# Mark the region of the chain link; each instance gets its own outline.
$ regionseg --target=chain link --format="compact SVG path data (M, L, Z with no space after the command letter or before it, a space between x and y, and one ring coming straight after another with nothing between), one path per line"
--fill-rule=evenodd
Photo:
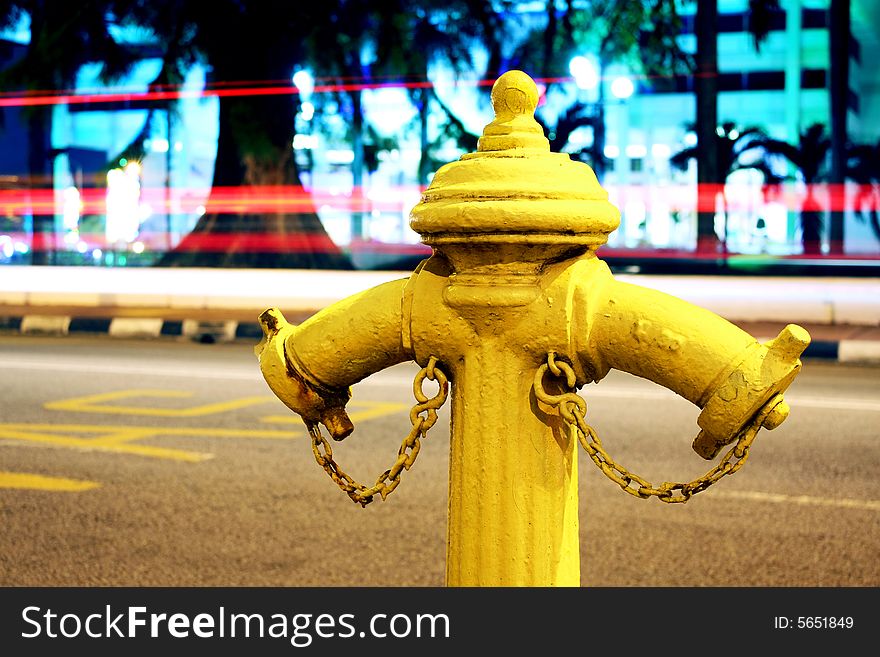
M665 482L657 487L615 462L603 447L594 429L585 422L587 406L585 400L574 392L552 395L546 392L543 386L543 378L548 369L555 377L565 377L568 390L574 390L576 379L572 366L562 360L558 360L555 352L549 352L547 363L541 365L535 375L534 388L537 399L544 403L557 408L560 415L568 425L573 437L577 439L594 462L607 477L616 483L627 493L643 499L654 497L666 503L685 503L695 494L706 489L723 477L739 470L748 458L750 446L762 426L765 417L781 398L780 394L770 400L749 424L742 429L734 446L728 451L717 465L703 476L688 483L677 483Z
M343 471L333 459L332 448L321 432L317 422L305 422L312 439L312 448L316 461L350 498L363 507L372 502L375 495L379 494L383 500L399 486L402 471L410 469L416 460L421 445L420 441L437 421L437 411L444 403L448 395L448 378L437 365L437 359L432 355L427 365L419 371L414 380L413 392L417 402L410 411L411 431L403 441L398 451L398 457L392 466L378 477L375 484L369 487L359 483ZM425 379L438 382L439 390L434 397L428 398L421 389Z

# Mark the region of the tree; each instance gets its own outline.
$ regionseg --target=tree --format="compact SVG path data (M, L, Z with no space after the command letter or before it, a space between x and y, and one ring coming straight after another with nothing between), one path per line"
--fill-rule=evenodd
M303 192L292 146L298 95L279 92L264 94L219 94L219 136L208 209L182 241L158 261L158 266L181 266L352 269L351 261L328 236L309 198ZM192 1L131 0L121 3L127 20L152 30L173 69L200 58L210 69L210 83L216 87L259 87L269 83L283 87L290 84L294 63L304 58L302 43L319 8L221 0L208 4ZM290 210L290 203L281 203L279 210L252 209L249 204L268 193L275 199L286 201L296 198L299 209ZM214 209L215 202L233 189L242 209L219 205Z
M858 187L854 202L856 217L869 223L876 238L880 242L880 217L878 217L878 208L880 208L880 141L876 144L851 144L847 151L847 177L857 183Z
M78 2L53 2L49 0L0 0L0 28L16 24L24 16L29 17L31 37L24 56L0 73L0 89L39 92L44 95L73 87L79 70L87 62L101 62L100 78L105 82L113 82L129 71L137 56L112 38L108 29L107 3L93 0ZM40 104L27 107L25 111L28 141L29 188L35 192L51 192L54 188L54 159L51 140L53 104ZM55 215L41 213L33 218L34 233L32 263L36 265L52 264L54 260Z
M441 61L449 65L457 73L474 68L472 53L474 46L495 36L491 31L495 25L496 14L491 3L484 0L418 0L414 2L392 0L378 5L379 30L376 36L376 56L372 68L378 76L401 79L414 84L408 88L411 100L418 111L418 125L420 141L420 155L417 178L420 185L427 185L429 174L437 165L430 153L431 141L428 128L429 111L432 105L440 109L447 120L440 132L443 137L462 126L438 97L429 79L429 67Z
M71 88L82 64L91 61L103 63L103 80L116 80L142 55L116 43L108 27L111 22L151 29L163 60L162 72L152 88L179 84L187 67L199 58L211 68L214 84L289 84L293 63L303 58L302 42L322 7L280 6L224 0L209 4L188 0L111 0L64 3L47 0L22 0L0 3L0 21L9 22L26 13L31 19L32 40L24 59L1 76L5 88L32 88L47 91ZM351 262L330 239L307 198L303 210L270 212L208 211L181 243L158 262L162 266L215 266L351 268ZM293 119L296 107L296 95L281 93L270 95L241 96L221 95L219 139L209 209L218 190L240 189L238 197L244 207L257 190L271 189L288 197L292 191L301 199L298 171L292 156ZM31 180L49 190L53 185L46 155L52 110L38 107L31 112ZM54 217L46 217L38 222L38 231L52 229ZM142 131L125 152L136 152L147 132Z
M595 103L575 100L553 120L542 114L536 117L544 126L553 150L560 151L565 148L570 136L580 127L590 127L594 136L590 145L572 154L575 158L590 162L601 181L606 165L604 154L605 138L605 93L602 81L604 73L612 63L627 64L635 76L644 76L645 80L688 70L692 64L690 57L679 47L677 39L682 29L682 22L674 0L654 0L636 3L619 0L608 2L593 1L576 7L568 0L559 8L557 0L546 0L543 19L530 31L526 40L513 51L511 64L546 80L545 94L549 95L556 80L569 76L569 63L573 57L585 52L593 54L597 62L599 82Z
M431 140L428 133L428 117L432 106L441 109L447 120L439 132L466 137L459 129L461 124L437 97L429 78L429 67L439 61L446 61L456 72L473 67L471 51L483 39L491 40L490 30L497 22L497 12L490 0L426 0L369 2L365 0L332 0L326 4L327 24L310 32L306 48L310 54L309 65L315 76L336 89L337 104L343 111L353 152L351 171L355 198L361 198L368 158L380 146L363 110L363 91L371 86L402 81L417 112L421 155L417 172L418 182L425 185L436 161L430 156ZM362 210L357 206L352 213L352 239L366 238Z
M366 130L363 106L363 88L369 81L369 65L368 60L376 45L376 34L379 29L378 12L374 4L366 0L328 0L322 4L321 14L305 35L306 43L301 59L308 62L316 78L328 85L334 87L347 124L353 155L351 167L353 192L355 205L352 210L351 237L353 241L364 238L363 213L357 201L362 197L365 167L365 138Z
M849 90L850 5L850 0L831 0L829 14L829 74L830 156L829 181L834 185L843 186L846 174L847 123ZM830 217L829 248L830 254L842 254L844 245L844 211L832 207Z
M716 194L721 194L724 221L720 247L722 252L727 253L728 227L727 199L723 183L736 171L743 169L756 169L770 176L770 170L765 163L749 155L754 155L758 145L769 140L760 128L753 127L739 131L733 122L725 122L711 133L711 146L707 148L705 140L701 142L699 136L696 145L684 149L672 155L669 164L680 170L686 170L691 160L698 161L698 172L700 164L708 162L707 153L714 153L713 169L717 171L719 183L714 183L700 194L699 202L709 205L698 206L698 213L710 215L713 221L712 234L716 234L714 224ZM689 129L694 130L696 126L690 125Z
M815 194L816 184L825 178L825 163L831 147L831 141L823 124L815 123L802 132L798 144L793 144L767 137L754 140L753 145L770 156L781 156L796 167L806 188L806 195L799 207L802 247L804 254L821 255L822 207Z
M695 29L696 43L694 90L696 109L696 132L698 141L704 144L697 161L698 193L697 253L714 253L721 245L714 229L714 213L711 209L715 189L724 180L723 171L716 169L720 154L715 152L716 141L713 134L718 123L717 102L719 92L717 43L718 33L718 0L696 1ZM779 10L779 0L749 0L748 29L752 35L754 47L758 53L768 34L773 13Z

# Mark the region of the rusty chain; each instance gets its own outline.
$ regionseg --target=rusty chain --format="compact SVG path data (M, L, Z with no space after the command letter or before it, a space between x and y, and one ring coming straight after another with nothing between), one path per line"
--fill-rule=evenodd
M572 366L562 360L558 360L555 352L550 352L546 363L541 365L535 375L534 388L537 399L542 402L558 409L560 415L593 461L607 477L616 483L627 493L643 499L654 497L666 503L683 503L688 501L693 495L706 489L723 477L737 471L747 460L751 444L760 429L767 414L775 404L773 398L738 435L737 442L724 456L714 468L701 477L688 483L675 483L665 482L657 488L643 478L630 472L612 459L604 449L594 429L586 423L585 418L587 408L585 400L574 392L552 395L546 392L543 386L543 376L549 370L555 377L563 377L569 390L575 389L576 379Z
M437 359L432 355L427 365L419 371L414 380L413 392L417 402L410 411L411 431L401 444L396 461L390 468L380 475L373 486L369 487L357 482L340 468L333 458L331 446L321 433L318 422L306 422L307 427L312 439L312 448L316 461L350 498L364 507L371 502L377 493L384 499L399 486L402 470L409 470L415 461L421 446L420 440L426 436L427 432L437 421L437 411L444 403L448 394L448 378L437 365ZM425 379L438 382L439 390L434 397L428 398L421 389Z

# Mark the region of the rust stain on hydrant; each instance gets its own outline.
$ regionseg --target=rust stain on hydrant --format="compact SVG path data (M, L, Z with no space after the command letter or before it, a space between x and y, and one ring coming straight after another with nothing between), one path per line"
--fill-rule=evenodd
M453 387L446 584L453 586L576 586L580 585L576 442L580 442L603 471L630 494L682 502L738 467L728 462L697 482L654 487L611 461L584 420L585 404L573 391L601 379L613 368L644 377L672 390L701 408L694 451L712 460L724 446L736 442L735 457L743 460L756 430L778 426L789 414L782 395L798 372L810 336L802 327L790 325L765 345L718 315L661 292L617 281L595 251L619 225L619 215L589 166L552 151L533 115L539 97L534 81L521 71L510 71L497 80L491 93L496 117L484 130L477 151L441 168L411 214L411 226L434 251L409 278L383 284L334 304L294 328L273 308L261 315L266 337L259 356L261 369L271 389L309 424L316 460L355 501L365 504L376 494L387 495L416 458L420 439L436 419L436 409L445 398L446 376ZM358 485L339 469L317 427L321 422L335 439L345 438L352 428L344 409L351 385L391 365L412 360L424 367L415 389L419 403L411 415L413 429L393 467L371 488ZM441 391L433 401L420 392L425 378L441 378Z

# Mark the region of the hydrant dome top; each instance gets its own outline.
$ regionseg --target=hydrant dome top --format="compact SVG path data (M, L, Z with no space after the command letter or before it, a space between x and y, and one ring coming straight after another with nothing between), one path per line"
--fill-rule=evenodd
M600 185L591 167L585 163L573 160L568 153L552 153L542 126L533 118L539 99L538 87L530 76L520 70L511 70L499 77L493 85L491 96L495 117L484 129L476 150L440 168L410 216L410 226L429 244L475 238L497 242L512 239L533 243L561 242L584 245L592 250L605 243L609 234L619 226L619 211L608 200L608 194Z

